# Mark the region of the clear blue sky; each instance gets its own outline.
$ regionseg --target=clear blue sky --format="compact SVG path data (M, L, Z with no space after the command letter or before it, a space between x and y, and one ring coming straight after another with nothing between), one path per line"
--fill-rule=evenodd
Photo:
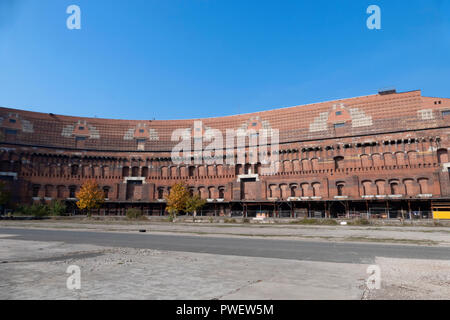
M387 1L325 0L306 1L218 0L0 0L0 106L72 115L133 119L169 119L222 116L377 93L380 87L394 86L400 91L422 89L424 95L450 97L450 0L391 0ZM382 30L369 30L366 26L366 8L371 4L378 4L382 11ZM82 12L82 30L66 29L66 8L73 3L79 5Z

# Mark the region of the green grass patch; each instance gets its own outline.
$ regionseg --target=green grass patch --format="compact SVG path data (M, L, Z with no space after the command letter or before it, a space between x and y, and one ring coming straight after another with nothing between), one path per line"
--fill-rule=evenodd
M332 219L312 219L307 218L303 219L300 219L289 222L291 223L290 224L312 225L338 225L338 223L336 220Z
M371 222L367 219L353 219L355 220L347 221L348 225L361 226L371 225Z

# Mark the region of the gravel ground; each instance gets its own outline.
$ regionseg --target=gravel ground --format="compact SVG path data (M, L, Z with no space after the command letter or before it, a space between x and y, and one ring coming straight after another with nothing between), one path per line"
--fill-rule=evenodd
M0 238L0 299L206 299L410 299L450 299L450 261L399 259L376 257L376 263L381 269L381 290L368 290L366 286L368 264L357 264L230 256L197 253L173 252L143 249L97 247L92 245L69 244L61 242L46 242L14 240L3 234ZM66 288L67 269L71 264L81 267L81 290L70 290Z
M54 243L14 240L3 237L0 252L0 293L0 299L225 299L361 299L363 294L366 265L301 261L278 259L243 257L192 253L170 252L144 249L104 248L87 245L70 245L62 243ZM67 276L66 270L69 265L78 265L81 269L81 290L70 291L66 287Z
M376 264L380 267L381 271L382 285L380 290L372 290L368 295L368 299L429 299L433 299L446 300L450 299L450 261L434 260L399 259L385 258L377 257Z

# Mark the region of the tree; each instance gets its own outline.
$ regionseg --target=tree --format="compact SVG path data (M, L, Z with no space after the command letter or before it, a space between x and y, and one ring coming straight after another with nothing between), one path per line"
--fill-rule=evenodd
M166 197L167 203L166 208L170 215L171 219L175 219L177 214L181 211L185 211L187 202L190 196L189 192L184 182L180 182L173 185L168 196Z
M48 207L49 207L49 213L54 216L60 216L66 213L66 207L65 203L59 200L55 200L53 201L52 201Z
M79 199L76 203L79 209L88 211L88 216L90 216L90 210L95 208L99 208L104 201L104 193L99 187L95 179L91 179L84 182L79 192L76 193L76 197Z
M145 218L142 211L136 208L129 208L131 209L127 209L126 213L126 217L131 220L136 219L141 219Z
M193 213L194 218L197 214L197 210L198 210L205 205L206 201L207 200L202 199L199 195L195 195L193 196L189 196L189 197L186 203L185 211L188 212L193 212Z
M185 183L181 182L173 185L167 198L166 196L167 204L167 210L169 213L172 220L174 219L179 212L194 213L194 218L197 212L201 207L205 205L206 201L198 195L191 195Z

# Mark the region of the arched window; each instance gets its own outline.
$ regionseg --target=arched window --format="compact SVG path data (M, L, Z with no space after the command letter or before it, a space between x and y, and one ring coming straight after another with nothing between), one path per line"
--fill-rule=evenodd
M40 185L33 185L32 190L32 197L39 197L39 195Z
M126 166L122 168L122 177L128 177L129 175L129 168L130 167Z
M413 180L411 179L405 179L403 182L405 186L406 190L406 195L412 196L416 195L415 185Z
M57 175L57 168L56 164L50 164L49 169L49 175L52 176L53 176Z
M61 199L65 197L64 196L65 187L61 185L57 187L57 198Z
M337 182L336 186L337 190L337 195L339 196L343 196L344 194L344 190L345 184L342 182Z
M428 179L426 178L422 178L418 179L418 181L420 190L420 194L428 194L429 192L428 183Z
M209 187L208 190L208 199L214 199L215 188L213 187Z
M164 195L164 190L161 186L159 189L158 187L157 199L163 199Z
M376 183L377 190L377 194L380 195L384 195L385 193L385 181L383 180L378 180L374 183Z
M312 160L311 158L311 162L312 170L319 170L319 160L317 158L313 158Z
M407 154L409 163L410 165L414 165L418 164L418 160L417 153L416 151L409 151Z
M280 185L281 197L282 199L286 199L288 196L287 190L288 188L287 184L282 184Z
M370 155L364 154L360 156L361 158L361 166L364 168L372 167L372 162L369 156Z
M88 177L93 176L93 168L89 165L83 165L82 168L83 175L84 177Z
M272 184L272 185L269 186L269 196L270 198L274 198L277 197L277 186Z
M132 177L138 177L139 175L139 167L135 167L137 166L133 167L132 168Z
M53 195L53 186L51 185L46 185L45 188L45 197L48 198L52 197Z
M94 177L100 177L102 174L100 166L96 165L94 166L93 167L93 173Z
M401 194L400 190L400 186L398 182L391 182L390 184L390 188L391 194L395 195L397 194Z
M363 195L371 195L371 181L370 181L367 180L362 182L363 190Z
M309 171L311 170L310 161L311 160L305 159L304 159L301 161L302 165L302 170L305 171Z
M312 185L313 192L313 196L316 197L320 196L320 188L321 184L318 182L314 183Z
M180 169L180 177L187 177L188 175L188 167L186 166L181 166Z
M217 175L220 176L224 175L223 165L219 165L221 164L217 165L216 170L217 168Z
M200 187L198 188L200 196L202 199L206 199L208 196L207 191L206 193L206 188L204 187Z
M383 159L382 158L380 154L372 154L373 165L376 167L380 167L384 165Z
M110 176L110 170L109 166L103 166L101 171L102 173L102 177L106 177Z
M297 185L291 185L290 188L290 197L296 197L297 191Z
M224 199L225 188L223 187L219 187L218 192L219 190L219 199Z
M76 198L76 186L70 186L69 189L69 198Z
M106 199L110 199L109 198L110 187L104 186L106 187L103 187L104 198Z
M293 160L293 168L294 172L297 172L301 170L300 168L300 164L299 160Z
M303 197L309 196L308 195L309 191L308 193L309 184L307 183L302 183L301 186L301 192Z

